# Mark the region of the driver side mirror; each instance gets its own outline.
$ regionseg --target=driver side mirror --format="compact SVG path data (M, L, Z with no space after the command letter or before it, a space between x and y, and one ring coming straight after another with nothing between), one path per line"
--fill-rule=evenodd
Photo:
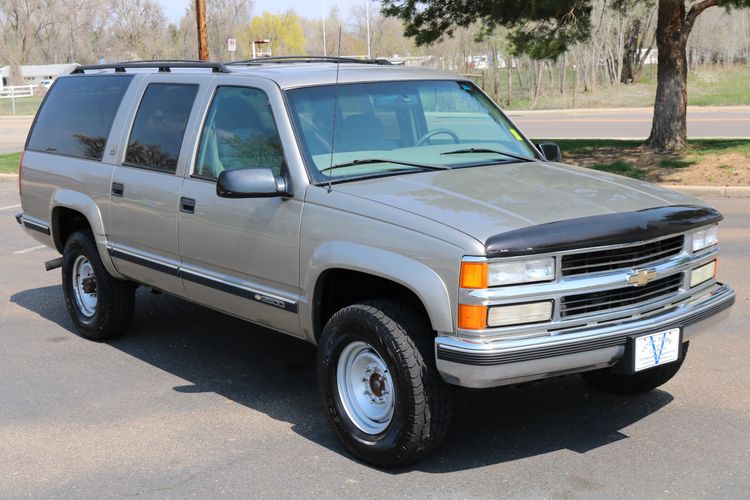
M536 145L542 153L546 160L552 162L561 162L561 151L559 145L555 143L551 142L537 143Z
M292 195L289 183L284 176L276 176L271 169L267 168L259 169L238 169L221 171L217 181L216 190L218 197L231 198L254 198L277 197L291 197Z

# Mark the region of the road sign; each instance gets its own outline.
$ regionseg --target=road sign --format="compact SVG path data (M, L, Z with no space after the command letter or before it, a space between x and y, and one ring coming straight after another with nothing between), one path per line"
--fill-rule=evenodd
M228 38L227 43L228 51L232 52L236 52L237 44L236 39L232 38Z

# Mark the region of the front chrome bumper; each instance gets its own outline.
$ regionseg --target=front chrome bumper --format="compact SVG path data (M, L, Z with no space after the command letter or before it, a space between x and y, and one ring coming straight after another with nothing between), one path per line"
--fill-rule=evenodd
M662 331L678 327L683 330L683 340L687 340L729 315L731 306L735 303L735 293L729 285L716 284L706 292L680 303L662 314L605 325L561 332L557 334L530 338L502 340L487 343L471 342L452 337L439 336L435 339L437 366L444 379L451 384L474 388L492 387L570 373L581 372L613 365L623 356L627 337L631 335Z

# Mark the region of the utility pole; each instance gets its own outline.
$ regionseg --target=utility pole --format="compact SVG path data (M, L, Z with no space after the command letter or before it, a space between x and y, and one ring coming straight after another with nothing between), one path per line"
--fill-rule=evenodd
M370 21L370 0L366 0L366 12L367 34L367 58L371 60L371 44Z
M198 39L198 56L201 61L205 61L209 59L206 23L206 5L205 0L196 0L197 33Z
M326 32L326 15L325 2L323 2L322 6L322 10L323 18L322 16L323 36L323 57L327 56Z

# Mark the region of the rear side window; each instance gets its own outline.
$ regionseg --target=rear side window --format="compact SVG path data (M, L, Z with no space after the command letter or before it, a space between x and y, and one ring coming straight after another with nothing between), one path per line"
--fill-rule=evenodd
M60 79L55 83L38 114L27 145L27 149L37 151L97 160L101 160L111 127L123 96L131 82L132 76L108 76L82 75Z
M188 84L171 84L153 83L147 87L136 115L125 158L125 164L133 166L159 170L172 173L176 170L177 162L189 116L198 90L198 85Z

